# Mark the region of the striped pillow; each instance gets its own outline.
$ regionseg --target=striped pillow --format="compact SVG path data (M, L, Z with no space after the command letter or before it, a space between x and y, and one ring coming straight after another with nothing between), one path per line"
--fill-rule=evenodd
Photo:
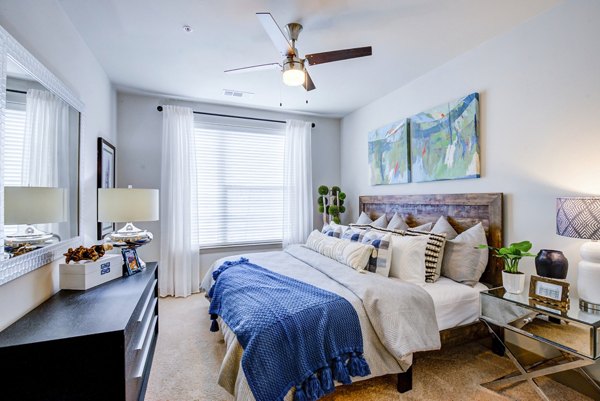
M337 238L341 238L342 232L342 228L339 226L335 227L329 224L325 224L320 232L328 236Z
M440 276L446 239L445 234L438 234L413 230L390 230L372 227L373 230L390 233L403 236L427 236L428 238L425 254L425 281L428 283L432 283L438 280Z
M361 243L372 245L375 249L375 250L369 260L367 270L381 275L385 277L389 276L391 261L391 234L380 233L373 231L366 231L362 238Z
M363 237L367 231L366 229L365 229L352 226L349 228L343 233L341 238L344 239L356 242L361 242ZM369 225L365 227L369 228Z

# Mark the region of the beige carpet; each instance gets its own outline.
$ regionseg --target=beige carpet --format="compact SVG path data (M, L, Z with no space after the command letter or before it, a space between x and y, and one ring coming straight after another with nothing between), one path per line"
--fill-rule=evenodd
M216 384L220 364L225 347L218 334L209 332L208 304L203 295L198 294L187 298L164 298L159 301L160 315L159 337L146 395L146 401L230 401L234 398ZM502 390L502 396L480 387L479 383L490 381L514 371L512 363L506 358L498 357L480 343L476 342L438 352L417 356L414 366L414 377L413 390L401 395L396 390L396 377L392 375L373 379L337 388L335 392L321 400L326 401L354 401L455 400L540 400L533 389L525 382ZM552 399L576 401L590 399L554 381L542 378L537 381Z

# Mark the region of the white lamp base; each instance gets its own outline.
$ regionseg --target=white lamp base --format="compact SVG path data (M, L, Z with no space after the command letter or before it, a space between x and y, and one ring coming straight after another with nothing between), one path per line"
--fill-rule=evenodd
M580 300L580 309L587 311L600 311L600 291L597 289L600 288L600 242L596 241L590 241L583 244L580 250L580 254L582 259L579 263L578 268L577 288Z

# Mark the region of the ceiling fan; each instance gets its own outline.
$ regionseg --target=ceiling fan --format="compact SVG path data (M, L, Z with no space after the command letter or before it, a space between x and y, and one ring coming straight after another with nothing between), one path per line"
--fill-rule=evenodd
M299 35L303 28L301 24L297 23L290 23L285 26L287 37L283 32L276 22L271 14L266 12L255 13L266 32L277 49L285 59L280 63L270 63L234 69L226 70L225 73L241 73L259 71L273 69L280 69L283 73L283 83L289 86L297 86L302 85L308 92L316 88L306 68L305 64L306 60L310 66L331 62L372 55L372 50L371 46L318 53L308 54L303 58L300 57L295 45Z

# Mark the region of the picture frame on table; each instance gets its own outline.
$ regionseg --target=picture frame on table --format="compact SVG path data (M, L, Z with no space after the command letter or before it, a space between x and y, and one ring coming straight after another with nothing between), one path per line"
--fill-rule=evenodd
M115 188L116 184L116 147L103 138L99 137L97 144L97 188ZM116 226L114 222L97 222L97 239L101 240L108 234L114 231Z
M543 304L549 306L553 306L560 310L568 308L569 302L569 294L570 284L565 281L532 275L530 281L529 296L534 302Z
M141 272L143 269L140 262L135 248L122 248L121 252L123 257L124 263L124 274L128 276Z

